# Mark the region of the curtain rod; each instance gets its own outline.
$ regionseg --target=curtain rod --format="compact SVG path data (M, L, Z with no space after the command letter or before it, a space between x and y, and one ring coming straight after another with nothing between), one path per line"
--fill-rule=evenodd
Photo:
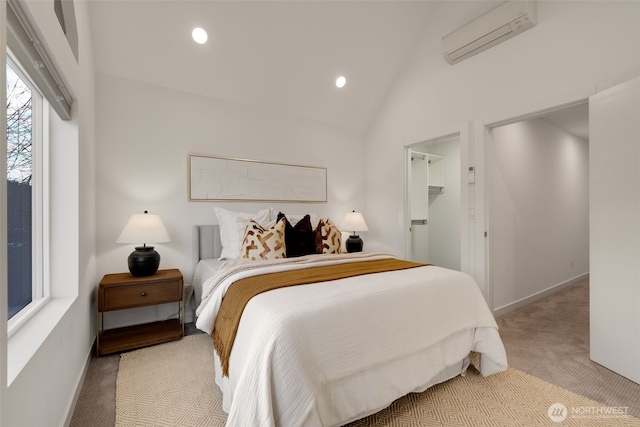
M44 81L43 83L48 86L53 99L47 98L54 108L60 114L62 118L67 120L71 118L70 111L73 99L69 90L65 84L53 61L39 39L36 31L31 24L22 4L17 0L10 0L6 3L10 6L7 10L7 25L15 34L10 37L11 39L15 38L29 59L33 67L33 72L28 74L38 83L33 73L38 74ZM21 61L20 52L12 52L17 55ZM23 67L27 68L27 63L22 63ZM62 108L62 113L56 106L58 105ZM46 88L40 87L41 92ZM24 34L20 34L21 30Z

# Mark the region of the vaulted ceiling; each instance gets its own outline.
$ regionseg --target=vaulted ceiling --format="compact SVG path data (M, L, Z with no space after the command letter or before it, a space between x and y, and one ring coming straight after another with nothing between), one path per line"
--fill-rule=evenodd
M208 0L94 0L89 2L92 35L97 70L100 72L292 116L364 131L384 101L395 80L407 62L431 36L436 43L443 36L501 4L500 0L443 1L299 0L280 1ZM586 138L587 125L586 106L547 116L550 122ZM209 40L205 45L194 44L190 34L196 25L208 30ZM340 74L348 78L345 87L339 90L334 81Z
M96 0L90 2L91 26L97 70L101 72L240 104L359 130L365 130L408 59L419 47L425 32L432 31L434 26L451 31L498 5L501 1L325 1L272 1ZM210 40L204 45L196 45L189 34L195 26L206 28ZM335 80L341 74L348 79L343 90L335 87ZM455 18L444 24L441 17L451 13L451 8L456 8Z

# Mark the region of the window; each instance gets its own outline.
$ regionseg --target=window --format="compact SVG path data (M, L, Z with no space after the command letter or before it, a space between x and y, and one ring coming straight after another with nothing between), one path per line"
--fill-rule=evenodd
M71 289L77 282L63 255L77 247L56 235L50 237L50 232L66 233L68 223L77 223L74 185L77 179L77 124L70 121L73 99L44 44L39 41L38 33L22 0L7 0L6 5L6 62L7 116L6 155L7 173L1 177L7 193L7 209L0 214L6 218L6 230L0 230L7 235L7 257L8 299L1 302L7 305L7 332L9 338L15 334L27 337L9 341L7 349L16 356L8 366L9 377L17 375L24 362L34 354L22 344L40 340L47 336L40 333L60 318L58 312L52 316L51 311L57 308L68 307L69 301L62 301L65 297L77 294L77 288ZM51 139L63 141L54 152L50 152ZM54 293L59 300L55 305L47 304ZM49 201L55 196L61 202L51 206ZM56 288L52 287L50 277L55 277ZM55 252L50 249L51 244L57 244ZM50 313L40 317L35 313ZM33 328L25 327L33 322ZM40 308L51 307L49 311Z
M48 148L44 130L46 101L12 55L8 52L6 65L7 145L7 217L8 269L8 322L9 335L14 331L38 309L48 299L47 270L47 242L46 235L48 219L48 190L46 186L47 181Z

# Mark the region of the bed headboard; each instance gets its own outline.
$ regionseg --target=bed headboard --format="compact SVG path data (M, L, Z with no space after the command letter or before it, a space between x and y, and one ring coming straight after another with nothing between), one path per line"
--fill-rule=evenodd
M195 264L202 259L219 258L222 251L222 247L218 225L194 225L192 235L192 251Z

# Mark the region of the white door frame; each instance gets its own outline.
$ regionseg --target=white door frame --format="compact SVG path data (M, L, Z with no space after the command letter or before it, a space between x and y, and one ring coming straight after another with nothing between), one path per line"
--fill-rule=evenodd
M404 138L405 164L404 230L405 254L405 259L411 259L411 200L411 151L417 145L436 141L457 136L460 138L461 159L461 206L461 268L465 273L465 262L467 259L465 248L470 244L465 238L469 235L462 232L463 223L467 220L467 216L462 213L468 211L468 198L467 196L468 190L465 185L466 167L465 159L469 157L467 153L469 147L468 138L469 134L468 129L469 125L467 121L459 124L436 130L428 134L417 136Z

